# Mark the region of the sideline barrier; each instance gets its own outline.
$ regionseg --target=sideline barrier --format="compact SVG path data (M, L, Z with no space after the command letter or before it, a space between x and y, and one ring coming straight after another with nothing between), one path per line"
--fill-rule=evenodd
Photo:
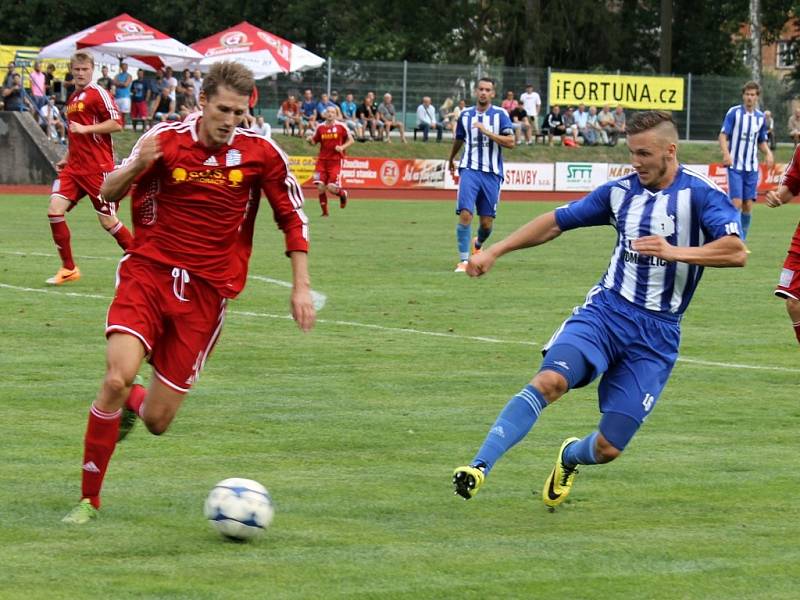
M402 190L416 189L437 190L456 190L458 186L457 176L453 178L447 168L447 161L435 159L408 159L348 157L343 160L341 174L342 185L349 189ZM634 171L629 164L613 163L598 163L575 161L551 163L504 163L505 177L502 187L502 191L527 192L588 192L610 180L628 175ZM312 156L289 156L289 167L301 185L312 185L316 158ZM769 171L764 163L759 165L759 178L758 191L762 193L777 187L787 163L776 163ZM684 165L708 178L727 191L727 169L720 163L706 164L690 164Z

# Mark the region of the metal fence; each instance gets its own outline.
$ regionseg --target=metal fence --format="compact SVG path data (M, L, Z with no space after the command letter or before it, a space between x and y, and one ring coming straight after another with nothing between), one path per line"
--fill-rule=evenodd
M532 84L542 99L544 115L548 106L548 69L528 67L483 67L479 65L430 64L404 62L348 61L329 59L326 65L316 70L273 77L259 81L259 109L269 121L274 122L278 106L291 93L300 97L304 89L310 88L316 97L321 93L337 90L343 100L345 94L352 93L358 105L369 90L375 92L379 99L387 92L392 94L394 103L409 128L416 124L415 111L423 96L431 96L434 106L439 107L448 97L455 102L462 98L471 103L471 92L479 77L487 75L497 80L497 104L508 90L513 90L517 99L527 84ZM741 89L746 77L675 75L684 79L684 110L674 113L682 138L689 140L713 140L717 138L724 115L729 107L741 103ZM788 141L787 124L792 108L786 87L776 76L764 75L761 108L773 112L777 141ZM619 73L625 75L637 75L633 73Z

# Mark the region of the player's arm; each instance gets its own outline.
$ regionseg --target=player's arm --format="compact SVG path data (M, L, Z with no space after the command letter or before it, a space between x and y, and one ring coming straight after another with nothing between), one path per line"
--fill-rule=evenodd
M293 318L302 331L307 332L313 328L316 317L311 292L310 278L307 263L307 253L303 251L293 251L288 254L291 262L293 280L290 301Z
M681 262L706 267L742 267L746 265L747 255L745 245L737 235L726 235L701 246L680 247L669 244L665 238L654 235L636 239L631 242L633 250L645 255L652 256L671 262Z
M87 135L90 134L108 134L117 132L122 130L122 126L118 119L110 118L100 123L89 125L84 125L70 121L70 132Z
M157 160L162 156L161 148L156 135L145 135L140 139L130 157L124 161L122 166L111 172L106 178L100 190L104 200L108 202L117 202L127 193L134 180L151 166Z
M506 148L513 149L515 145L515 141L513 133L503 134L495 134L478 121L477 120L473 126L496 143Z
M766 166L770 169L774 166L774 159L773 154L766 140L759 143L759 148L764 154Z
M732 164L732 159L729 152L728 145L728 136L724 131L719 134L718 138L718 142L722 153L722 161L724 165L729 166Z
M771 208L779 207L791 201L794 196L788 186L781 184L777 190L771 190L767 191L765 197L767 206Z
M537 217L502 240L477 254L471 256L467 268L467 274L473 277L481 276L490 270L498 258L510 252L543 244L559 236L562 232L556 220L555 211L551 211Z
M349 129L347 129L347 138L345 142L335 148L338 152L342 153L356 142Z
M450 172L454 175L456 170L455 159L458 154L463 146L465 140L456 137L453 142L450 155L448 159L448 167Z

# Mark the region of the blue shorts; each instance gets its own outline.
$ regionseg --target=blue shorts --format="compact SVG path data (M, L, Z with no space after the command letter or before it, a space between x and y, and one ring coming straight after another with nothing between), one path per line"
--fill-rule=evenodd
M477 171L470 169L459 169L459 184L457 200L456 214L460 214L463 209L474 215L495 217L500 194L501 178L495 174Z
M728 194L731 199L752 200L757 200L757 187L759 176L759 171L745 171L735 170L729 167L728 170Z
M605 413L617 413L629 416L641 424L654 407L668 379L678 355L680 336L679 320L667 315L663 316L632 304L614 292L598 286L590 291L585 304L574 309L573 315L564 322L543 349L547 369L547 350L556 344L572 346L582 354L589 366L584 378L572 387L583 387L602 374L598 389L600 412Z

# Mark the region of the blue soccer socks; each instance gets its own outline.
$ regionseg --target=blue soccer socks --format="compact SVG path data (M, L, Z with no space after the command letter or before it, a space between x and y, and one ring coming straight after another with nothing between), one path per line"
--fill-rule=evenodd
M456 228L456 232L460 261L466 261L469 259L470 251L471 225L466 225L458 223Z
M595 445L598 432L596 431L582 439L572 443L563 450L562 457L562 461L564 465L571 467L578 465L586 465L597 464L597 460L595 454Z
M530 385L529 384L510 400L501 412L471 464L485 466L484 472L488 474L496 461L513 446L523 439L533 426L547 404L539 391Z
M752 213L746 213L742 212L741 214L742 236L742 240L746 240L750 226L752 218Z
M492 232L492 228L487 228L479 227L477 234L476 248L481 248L484 242L488 239Z

